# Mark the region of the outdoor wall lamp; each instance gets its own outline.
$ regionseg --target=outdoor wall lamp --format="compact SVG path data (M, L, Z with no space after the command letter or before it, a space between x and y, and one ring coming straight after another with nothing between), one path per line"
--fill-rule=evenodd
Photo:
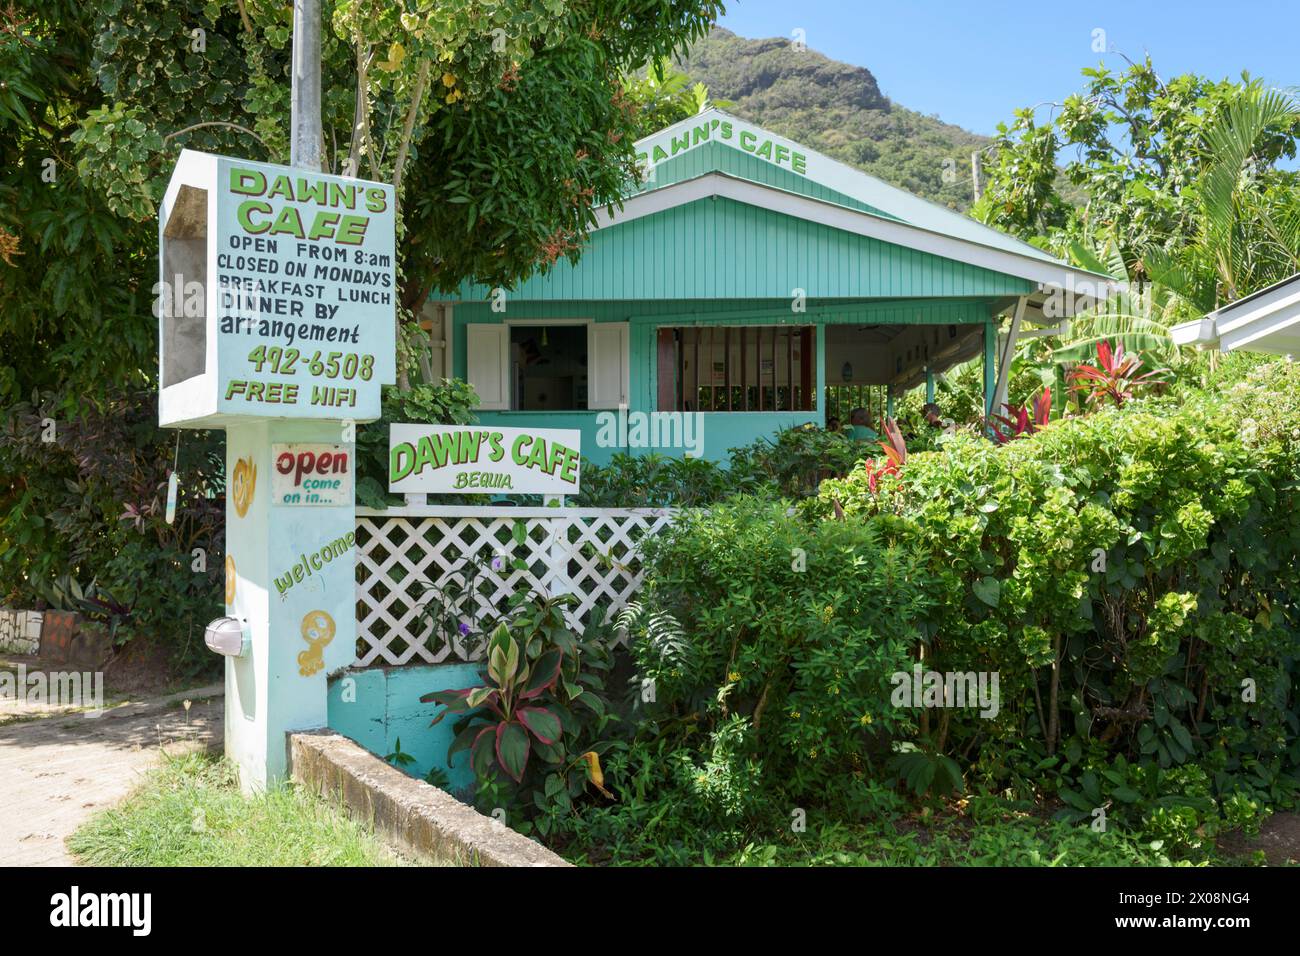
M205 643L209 649L218 654L229 657L245 657L251 645L251 634L247 626L238 619L231 617L221 617L208 624L205 630Z

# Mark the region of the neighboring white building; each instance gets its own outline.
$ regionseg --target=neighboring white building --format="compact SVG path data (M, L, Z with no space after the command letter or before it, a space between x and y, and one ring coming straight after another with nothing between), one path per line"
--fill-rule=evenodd
M1200 319L1180 324L1170 330L1177 345L1192 345L1226 352L1240 349L1284 355L1300 354L1300 274L1254 293L1209 313Z

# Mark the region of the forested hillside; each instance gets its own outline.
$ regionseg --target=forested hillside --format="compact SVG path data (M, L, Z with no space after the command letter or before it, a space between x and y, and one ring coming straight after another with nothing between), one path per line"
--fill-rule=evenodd
M811 49L796 50L789 38L746 39L718 26L706 37L696 42L680 67L694 80L705 83L715 101L730 101L729 111L921 196L964 211L972 200L970 161L972 151L988 143L988 139L893 103L882 94L870 70L833 60Z

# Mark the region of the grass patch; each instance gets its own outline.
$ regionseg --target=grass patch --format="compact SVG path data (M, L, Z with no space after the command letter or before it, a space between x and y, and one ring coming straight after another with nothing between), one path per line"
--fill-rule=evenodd
M1012 802L990 797L977 797L970 801L965 814L901 814L880 820L846 823L809 816L807 832L785 834L780 841L750 845L720 861L725 865L832 866L883 866L1150 867L1240 864L1260 861L1225 858L1210 844L1191 854L1171 852L1165 841L1146 834L1127 832L1113 824L1102 833L1085 824L1071 824L1046 818Z
M1078 866L1169 866L1172 862L1159 842L1114 833L1100 834L1078 826L1038 821L1015 821L978 825L967 831L949 823L908 828L890 824L850 824L832 823L800 840L774 844L751 844L722 862L726 865L829 866L1011 866L1019 867Z
M945 867L958 866L1032 867L1154 867L1267 865L1261 850L1217 846L1213 833L1172 842L1163 834L1130 830L1112 819L1104 831L1094 830L1088 822L1074 823L1053 819L1049 809L1027 800L978 793L917 809L890 794L876 806L854 810L808 807L803 829L793 828L800 821L767 807L760 821L733 828L674 823L661 809L652 818L643 814L621 819L617 808L589 814L566 844L555 848L576 865L841 866Z
M240 792L234 767L227 762L201 753L166 759L123 804L94 816L69 839L68 847L82 864L108 866L362 866L401 865L404 861L338 807L288 783L248 798Z

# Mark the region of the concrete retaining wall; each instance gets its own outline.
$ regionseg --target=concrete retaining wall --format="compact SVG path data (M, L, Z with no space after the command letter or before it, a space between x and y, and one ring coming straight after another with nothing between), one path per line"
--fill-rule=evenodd
M40 611L29 611L0 608L0 653L31 655L38 653L43 615Z
M329 730L289 734L290 774L295 781L327 799L341 799L350 814L366 823L404 853L440 864L504 866L569 866L560 856L438 789L399 771L351 740Z

